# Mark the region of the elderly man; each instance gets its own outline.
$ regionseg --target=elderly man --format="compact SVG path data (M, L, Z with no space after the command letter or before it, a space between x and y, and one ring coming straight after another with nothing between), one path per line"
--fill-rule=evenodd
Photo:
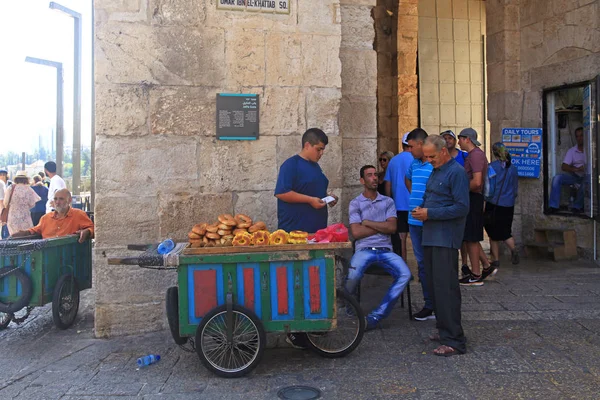
M423 148L424 158L433 166L433 170L427 182L423 205L412 210L412 217L423 222L422 241L424 253L424 264L438 329L439 333L431 336L430 340L439 341L441 345L433 351L436 356L446 356L466 353L466 340L461 323L461 293L458 278L458 251L462 243L466 219L469 209L469 182L466 172L449 154L445 141L441 136L433 135L426 138Z
M66 189L60 189L54 193L54 205L55 211L44 215L40 220L39 224L32 228L14 233L11 237L20 237L37 234L41 235L44 238L52 238L74 234L78 234L80 244L94 236L94 228L93 223L84 211L71 208L71 193Z
M572 205L572 212L577 213L583 212L584 204L585 187L584 182L585 169L586 163L584 149L584 133L582 127L578 127L575 131L575 135L577 144L569 149L565 157L561 166L563 173L555 175L552 180L552 185L549 203L549 212L554 213L559 212L560 204L561 187L564 185L575 185L577 192L575 201Z

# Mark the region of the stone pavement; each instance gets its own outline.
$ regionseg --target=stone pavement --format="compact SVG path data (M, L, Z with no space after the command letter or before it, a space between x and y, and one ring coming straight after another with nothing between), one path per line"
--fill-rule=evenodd
M82 309L75 325L70 330L60 331L53 327L49 307L38 308L25 324L0 331L0 399L147 399L276 399L278 390L289 385L307 385L321 389L323 399L597 399L600 395L600 269L586 261L560 263L524 260L518 267L504 261L497 277L478 288L463 288L463 324L468 341L468 354L446 358L433 356L435 345L426 338L435 326L433 321L420 322L408 321L407 312L398 306L390 318L382 323L382 329L367 333L357 350L345 358L332 360L322 358L309 352L287 348L267 349L261 363L249 376L235 380L218 378L204 368L195 354L185 352L173 343L167 331L107 340L93 338L93 291L84 291ZM368 276L363 289L365 303L373 303L383 295L388 278ZM159 353L162 361L143 369L136 369L136 358L149 353ZM413 308L418 311L421 304L418 283L412 282Z

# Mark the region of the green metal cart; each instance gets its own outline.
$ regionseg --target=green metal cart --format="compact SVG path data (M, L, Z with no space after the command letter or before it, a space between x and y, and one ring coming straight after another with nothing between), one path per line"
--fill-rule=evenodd
M50 239L19 238L19 240L0 240L0 329L6 328L11 321L21 322L28 316L31 308L52 302L53 323L60 329L65 329L72 325L78 312L80 290L91 288L92 282L92 273L91 240L78 244L79 235L71 235L63 237ZM24 316L16 317L15 313L26 309Z
M161 256L161 268L171 266L177 270L179 286L168 288L166 298L166 312L173 339L179 346L191 342L203 364L216 374L225 377L238 377L247 374L258 364L266 347L266 332L294 333L305 335L310 348L324 357L341 357L351 353L359 344L366 329L364 315L357 301L342 290L335 288L336 274L334 258L336 250L352 247L349 242L320 244L269 246L254 247L186 248L180 254ZM145 267L144 257L108 259L110 264L135 264Z

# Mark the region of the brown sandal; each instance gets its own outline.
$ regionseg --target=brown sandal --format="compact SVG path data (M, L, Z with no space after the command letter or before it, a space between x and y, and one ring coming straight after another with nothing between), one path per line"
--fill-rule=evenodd
M437 356L449 357L455 355L461 354L459 351L449 346L443 345L441 345L432 352Z

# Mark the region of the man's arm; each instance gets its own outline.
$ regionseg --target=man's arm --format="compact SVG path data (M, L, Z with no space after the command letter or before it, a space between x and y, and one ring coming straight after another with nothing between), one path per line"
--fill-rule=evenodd
M293 191L290 191L285 193L277 194L274 196L281 200L288 203L305 203L310 204L313 208L318 209L326 206L326 203L322 199L298 193Z
M406 176L405 178L405 184L408 191L410 194L412 191L412 181L407 178Z
M361 224L363 226L371 229L377 232L389 235L394 234L396 231L397 226L397 222L395 217L392 217L383 222L378 222L367 220L363 220Z
M376 234L378 233L375 229L364 226L359 223L351 223L350 226L350 230L353 238L356 240L362 239Z
M561 167L562 171L571 173L582 172L584 171L584 166L579 167L575 167L569 164L563 163L562 163Z
M385 193L386 196L391 198L392 197L391 190L391 182L389 181L384 181Z
M483 176L482 172L473 172L473 178L470 180L469 185L469 190L473 192L481 192L483 187Z

